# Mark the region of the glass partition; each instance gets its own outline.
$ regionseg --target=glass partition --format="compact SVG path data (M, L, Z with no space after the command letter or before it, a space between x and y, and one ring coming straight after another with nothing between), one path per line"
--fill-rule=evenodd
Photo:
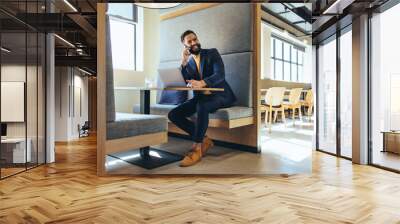
M336 95L337 94L336 87L336 78L337 74L336 67L336 37L334 36L325 43L319 45L318 52L318 89L318 102L317 106L318 118L318 150L325 151L331 153L336 154L336 132Z
M26 32L1 33L1 46L3 50L1 52L1 100L1 122L2 126L1 149L1 178L26 170L26 161L30 162L30 151L27 143L26 136L27 130L25 105L27 68L26 63L27 56L26 39Z
M45 66L46 54L45 50L46 40L44 34L27 24L13 17L12 14L6 14L0 11L0 19L10 21L7 23L0 22L0 39L1 55L0 59L1 103L0 107L1 115L0 174L1 179L18 173L45 163ZM38 1L32 2L20 1L15 9L17 13L38 13L43 12L44 1ZM1 1L0 7L6 7L15 6L15 2L7 1Z

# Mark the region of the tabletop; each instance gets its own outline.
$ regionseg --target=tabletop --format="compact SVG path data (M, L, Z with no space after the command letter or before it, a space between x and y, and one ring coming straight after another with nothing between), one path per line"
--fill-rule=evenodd
M191 91L189 90L196 91L224 91L224 89L222 88L200 88L182 87L115 87L116 90L139 90L137 91L144 90L153 90L157 91L164 90L186 91Z

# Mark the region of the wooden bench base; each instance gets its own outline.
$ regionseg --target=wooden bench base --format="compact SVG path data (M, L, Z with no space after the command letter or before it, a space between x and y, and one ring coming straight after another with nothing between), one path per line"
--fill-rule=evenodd
M233 128L245 126L254 124L254 118L252 117L247 117L245 118L241 118L230 120L211 119L209 121L209 127L224 128L232 129Z
M260 150L257 147L257 136L254 134L256 130L256 125L249 125L245 126L231 129L221 128L209 127L206 134L212 139L217 140L223 141L229 143L233 143L242 145L246 145L254 148L256 153ZM187 135L184 131L177 127L172 123L168 123L168 132L173 133Z

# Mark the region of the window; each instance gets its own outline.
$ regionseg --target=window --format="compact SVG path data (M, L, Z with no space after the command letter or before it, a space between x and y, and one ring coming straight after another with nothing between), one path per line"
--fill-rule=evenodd
M340 132L341 136L340 140L341 146L341 155L351 159L352 155L352 34L351 29L345 33L341 32L340 40L340 55L340 78L339 82L340 88Z
M304 80L303 75L304 66L303 65L303 61L304 53L305 49L288 42L276 37L272 36L271 39L271 69L272 79L277 80L296 82L300 82L300 81Z
M110 23L110 34L113 59L113 65L114 69L133 70L139 71L143 70L143 9L132 4L128 3L112 3L108 5L108 10L107 14L109 15Z
M318 142L317 148L322 151L328 152L334 154L337 152L337 106L337 93L336 89L337 85L336 55L336 35L332 39L320 44L318 50L318 100L317 108L318 118L317 124L318 126L317 130Z
M400 171L400 160L399 149L400 135L398 134L400 129L400 103L399 99L400 91L400 64L398 59L398 55L400 50L399 33L397 29L392 28L397 26L400 19L400 3L382 12L374 14L371 20L371 62L370 93L369 103L371 108L370 115L370 125L371 141L370 162L375 165L395 170Z

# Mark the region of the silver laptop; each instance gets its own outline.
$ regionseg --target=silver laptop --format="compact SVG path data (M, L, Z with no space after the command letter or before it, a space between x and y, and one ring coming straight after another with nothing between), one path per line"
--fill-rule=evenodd
M186 83L181 74L181 72L179 68L169 68L167 69L158 69L159 78L163 87L186 87Z

